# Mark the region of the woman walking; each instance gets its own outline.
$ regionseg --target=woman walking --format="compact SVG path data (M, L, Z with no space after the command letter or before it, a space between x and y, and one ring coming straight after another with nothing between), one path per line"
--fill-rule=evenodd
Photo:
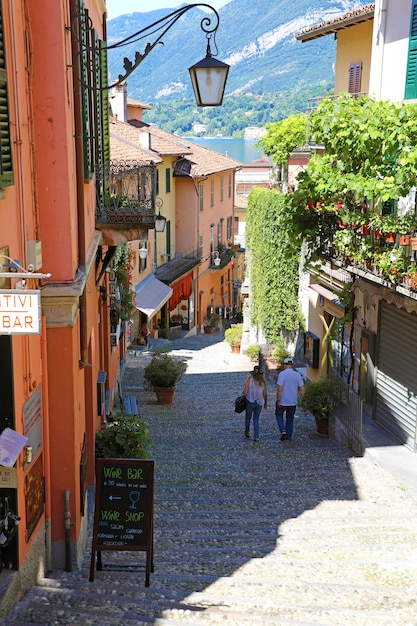
M248 377L245 383L243 392L246 397L245 437L249 439L249 431L251 419L253 415L254 439L255 443L259 441L259 419L262 408L267 408L267 392L266 383L263 371L260 366L255 366L253 370Z

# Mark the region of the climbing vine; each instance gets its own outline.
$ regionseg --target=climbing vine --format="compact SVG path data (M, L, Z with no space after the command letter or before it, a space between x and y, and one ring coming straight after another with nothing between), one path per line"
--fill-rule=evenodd
M130 247L126 243L117 247L114 264L115 265L116 281L119 288L120 296L120 300L118 301L119 311L118 311L120 319L127 322L130 318L134 303L135 294L132 288L133 253Z
M303 113L291 115L287 118L275 123L271 123L266 126L267 132L259 141L265 153L270 156L276 164L286 163L288 160L292 151L298 146L302 146L306 144L307 122L307 116Z
M255 188L249 194L246 227L246 243L250 258L251 308L251 320L262 329L268 342L276 342L286 331L295 332L299 325L299 315L298 294L300 247L295 244L288 229L287 208L288 196L274 190Z

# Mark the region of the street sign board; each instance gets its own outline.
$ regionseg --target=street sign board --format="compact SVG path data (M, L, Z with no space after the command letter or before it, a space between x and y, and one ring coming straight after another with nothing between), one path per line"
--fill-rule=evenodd
M13 335L18 334L23 335L36 334L41 335L41 299L39 290L0 290L0 335Z

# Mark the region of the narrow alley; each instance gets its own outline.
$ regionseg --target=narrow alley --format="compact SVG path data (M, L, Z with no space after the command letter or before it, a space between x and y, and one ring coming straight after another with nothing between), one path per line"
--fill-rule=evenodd
M281 443L274 415L275 389L272 379L268 384L268 408L261 413L259 444L244 437L244 417L233 412L235 397L241 393L246 376L253 366L247 356L232 354L220 334L196 336L169 342L170 350L188 360L188 371L178 385L172 406L157 406L153 393L143 389L142 372L150 357L147 353L129 353L123 381L123 393L136 396L141 417L149 423L152 442L152 457L155 461L154 566L149 588L144 585L143 553L121 552L103 553L103 570L89 583L90 547L86 550L82 571L54 572L26 595L0 624L11 626L39 625L110 626L146 625L171 626L175 624L249 626L276 624L417 625L417 497L367 457L355 457L348 448L316 435L312 416L299 411L295 420L294 440Z

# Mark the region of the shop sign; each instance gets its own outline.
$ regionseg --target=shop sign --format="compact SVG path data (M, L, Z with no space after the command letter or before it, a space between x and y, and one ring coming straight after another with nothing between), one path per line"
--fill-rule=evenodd
M36 334L41 335L41 317L40 294L40 290L0 290L0 335L13 335L18 334L23 335Z

